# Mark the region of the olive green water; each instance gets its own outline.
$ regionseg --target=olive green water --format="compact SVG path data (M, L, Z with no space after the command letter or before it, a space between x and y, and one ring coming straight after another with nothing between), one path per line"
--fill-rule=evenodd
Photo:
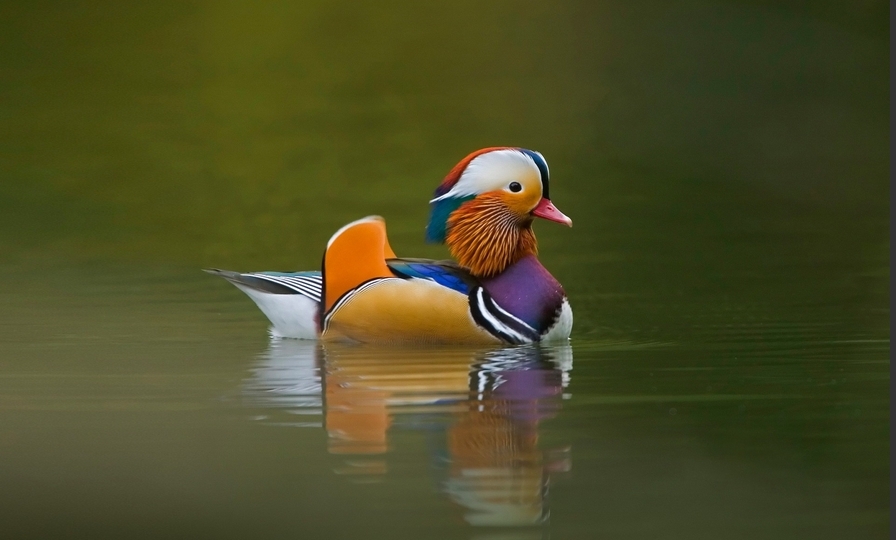
M174 2L33 2L0 7L0 519L4 538L442 538L460 539L621 538L885 538L889 527L888 6L872 2L604 2L496 3ZM452 165L471 150L490 145L521 145L541 151L551 165L553 201L576 222L573 229L537 223L542 261L566 287L576 316L570 346L489 350L334 347L268 339L263 316L241 292L198 269L315 269L328 236L348 220L375 213L386 217L393 248L402 256L444 257L444 248L422 244L429 194Z

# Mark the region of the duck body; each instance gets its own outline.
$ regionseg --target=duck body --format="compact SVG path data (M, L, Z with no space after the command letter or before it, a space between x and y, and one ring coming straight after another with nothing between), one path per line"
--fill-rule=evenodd
M384 219L373 215L348 224L335 233L327 244L321 271L286 273L271 272L241 273L219 270L206 270L231 282L252 298L272 323L271 334L281 337L385 343L458 343L484 345L517 344L568 339L572 325L572 312L561 284L538 262L531 218L542 217L570 225L571 221L553 206L547 196L547 167L538 153L503 146L473 153L455 167L436 192L426 239L446 242L459 262L397 257L388 244ZM469 179L470 170L490 181L484 187Z

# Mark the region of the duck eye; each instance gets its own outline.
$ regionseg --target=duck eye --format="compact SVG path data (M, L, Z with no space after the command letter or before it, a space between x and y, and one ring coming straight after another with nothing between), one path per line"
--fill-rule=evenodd
M521 192L522 188L521 184L517 182L513 182L508 185L510 191L514 193Z

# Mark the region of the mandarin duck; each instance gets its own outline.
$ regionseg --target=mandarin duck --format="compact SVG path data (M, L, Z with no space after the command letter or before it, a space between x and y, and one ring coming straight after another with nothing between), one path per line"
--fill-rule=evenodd
M569 339L573 315L562 285L540 264L532 225L535 217L571 226L572 220L557 209L549 199L549 169L541 153L520 148L497 147L478 150L459 161L436 190L426 231L427 242L445 243L458 262L397 257L389 245L384 219L373 215L345 225L333 235L326 246L321 271L241 273L215 269L205 271L223 277L247 294L272 322L271 334L280 337L386 343L518 344Z

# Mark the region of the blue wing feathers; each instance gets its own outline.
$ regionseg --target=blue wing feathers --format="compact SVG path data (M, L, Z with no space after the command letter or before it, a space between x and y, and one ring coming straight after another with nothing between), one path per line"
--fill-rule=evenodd
M465 271L459 267L442 264L435 261L431 263L421 262L414 262L398 260L390 260L387 263L390 268L401 277L411 278L426 279L434 282L463 294L469 294L469 287L464 275Z

